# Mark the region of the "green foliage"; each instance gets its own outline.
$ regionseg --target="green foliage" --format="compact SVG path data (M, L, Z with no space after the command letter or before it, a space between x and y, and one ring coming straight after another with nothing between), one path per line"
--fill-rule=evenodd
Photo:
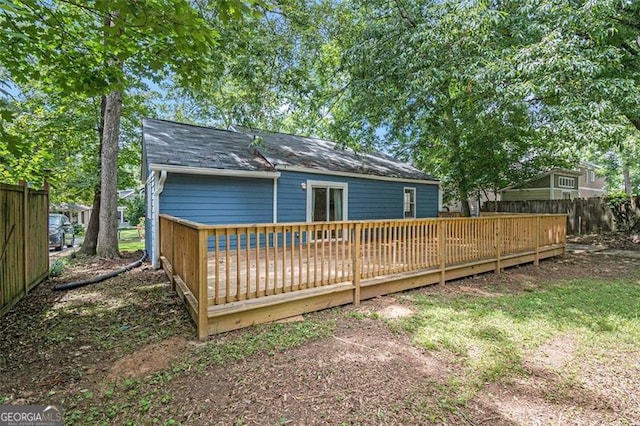
M58 277L62 275L68 262L66 258L62 258L56 259L51 265L49 269L49 276L52 277Z
M627 194L623 192L619 192L615 193L610 193L606 199L608 204L612 211L617 229L623 231L634 229L640 224L640 217L637 213L638 206L634 206L631 197Z
M80 235L84 234L85 230L84 226L82 224L78 223L74 223L73 226L74 234L76 235Z
M145 206L144 197L138 194L124 201L123 204L126 208L125 213L125 219L133 226L137 225L144 216L145 214Z

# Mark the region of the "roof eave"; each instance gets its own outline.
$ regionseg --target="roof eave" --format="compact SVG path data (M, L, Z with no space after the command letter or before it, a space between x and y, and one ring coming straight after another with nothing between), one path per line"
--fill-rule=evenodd
M170 165L150 163L148 168L152 171L165 171L169 173L219 176L257 178L272 179L280 177L280 172L276 171L259 171L209 168L185 166Z
M374 180L400 182L418 183L434 185L440 185L440 181L435 179L423 179L407 178L383 176L359 173L336 171L295 166L281 165L275 165L276 170L294 172L309 173L326 175L350 177Z

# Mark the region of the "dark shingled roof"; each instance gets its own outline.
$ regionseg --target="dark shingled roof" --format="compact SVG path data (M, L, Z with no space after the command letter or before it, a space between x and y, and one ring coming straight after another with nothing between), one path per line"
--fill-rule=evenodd
M275 171L272 165L267 162L252 146L252 137L236 132L154 119L143 119L143 150L147 160L147 164L160 164L165 165L255 171Z
M335 143L321 139L255 130L237 128L238 132L189 125L154 119L143 119L143 147L148 163L237 170L268 171L290 167L299 167L331 172L350 173L417 180L436 180L408 164L399 161L387 155L375 152L358 154L349 149L338 149Z

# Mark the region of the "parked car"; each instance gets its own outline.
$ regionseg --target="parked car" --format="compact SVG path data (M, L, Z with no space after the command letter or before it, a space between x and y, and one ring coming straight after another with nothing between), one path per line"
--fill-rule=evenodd
M62 250L65 245L68 247L73 247L75 240L74 228L67 216L60 214L49 214L49 247L54 247L56 251Z

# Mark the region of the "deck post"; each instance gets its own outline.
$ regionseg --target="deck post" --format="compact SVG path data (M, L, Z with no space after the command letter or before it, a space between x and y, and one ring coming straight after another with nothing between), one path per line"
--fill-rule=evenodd
M534 232L535 232L535 250L534 265L539 265L539 249L540 243L539 239L540 235L540 227L541 219L539 215L536 218L536 224Z
M359 221L355 224L354 247L353 255L354 281L354 287L353 302L355 306L360 306L361 266L361 233L362 225Z
M496 262L495 273L500 275L501 269L501 260L502 238L502 222L501 217L498 216L494 222L494 233L496 252Z
M172 266L175 264L174 259L174 223L175 223L172 219L169 224L168 228L170 228L170 237L169 244L170 248L169 249L170 253L168 253L169 257L169 261ZM171 289L175 291L176 287L175 281L173 275L173 269L170 277L169 277ZM165 230L169 233L169 229Z
M206 341L208 336L208 289L207 244L208 231L205 229L197 229L198 241L198 245L197 254L198 258L197 265L198 298L198 322L197 327L198 337L200 341Z
M440 274L439 284L444 286L446 279L446 219L440 219L438 229L438 258Z

